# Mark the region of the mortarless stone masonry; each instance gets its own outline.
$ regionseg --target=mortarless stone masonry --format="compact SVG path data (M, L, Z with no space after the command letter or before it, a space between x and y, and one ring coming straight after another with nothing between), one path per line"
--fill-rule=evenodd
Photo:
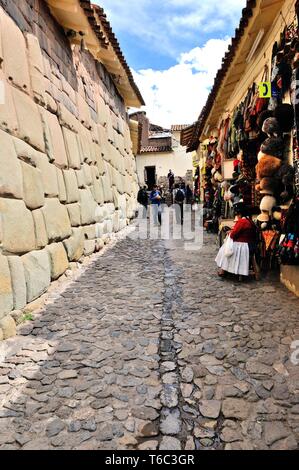
M94 59L90 53L75 45L71 45L62 28L52 16L44 0L24 0L11 2L0 0L0 75L5 91L5 104L0 105L0 320L8 316L13 309L23 307L46 291L51 281L63 274L68 267L69 262L76 261L102 247L109 233L123 229L134 215L138 185L126 106L105 67Z

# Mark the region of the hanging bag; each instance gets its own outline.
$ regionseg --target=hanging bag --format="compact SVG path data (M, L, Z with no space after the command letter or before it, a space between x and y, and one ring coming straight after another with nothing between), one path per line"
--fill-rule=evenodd
M233 241L229 235L228 235L225 241L224 253L225 257L229 258L230 257L232 256L234 252L233 247L234 242Z

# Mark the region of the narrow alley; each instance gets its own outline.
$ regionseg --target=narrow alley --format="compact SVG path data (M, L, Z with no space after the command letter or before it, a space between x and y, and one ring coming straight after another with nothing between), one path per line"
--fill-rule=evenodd
M97 259L60 297L32 322L27 322L19 326L17 336L0 344L0 449L181 449L296 449L299 441L299 368L291 362L292 342L299 339L298 299L278 282L268 281L237 283L217 278L214 260L217 250L213 235L205 235L205 244L201 252L183 251L181 241L137 240L123 239Z

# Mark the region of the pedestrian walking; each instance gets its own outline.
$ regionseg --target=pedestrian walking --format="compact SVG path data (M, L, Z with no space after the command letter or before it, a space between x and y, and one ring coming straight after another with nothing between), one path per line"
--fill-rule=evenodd
M146 186L142 186L144 187L141 187L138 193L137 198L138 203L143 206L143 218L146 218L147 214L147 210L149 202L148 197L147 191L146 190Z
M187 185L186 190L186 203L188 204L192 204L193 202L193 192L190 187L190 185Z
M158 225L159 222L161 225L161 203L162 197L157 185L155 185L150 195L150 199L152 207L154 224Z
M175 184L174 195L174 201L175 205L176 221L177 223L183 225L184 211L185 191L181 188L179 184Z
M174 184L175 180L175 176L171 169L170 169L168 174L167 176L169 183L169 191L172 191L173 189Z

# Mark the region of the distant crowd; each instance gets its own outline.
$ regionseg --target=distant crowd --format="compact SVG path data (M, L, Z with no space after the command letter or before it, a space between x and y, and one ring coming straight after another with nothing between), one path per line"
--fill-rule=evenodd
M161 224L161 205L164 203L168 205L176 204L178 209L177 219L179 219L182 225L183 221L184 209L184 204L193 204L194 200L194 195L193 191L188 184L186 185L185 181L181 177L178 179L179 183L175 183L175 176L171 169L167 175L168 181L168 189L162 186L154 185L152 190L150 192L147 186L141 187L138 193L137 200L144 208L145 214L147 213L148 205L151 204L153 209L155 222Z

